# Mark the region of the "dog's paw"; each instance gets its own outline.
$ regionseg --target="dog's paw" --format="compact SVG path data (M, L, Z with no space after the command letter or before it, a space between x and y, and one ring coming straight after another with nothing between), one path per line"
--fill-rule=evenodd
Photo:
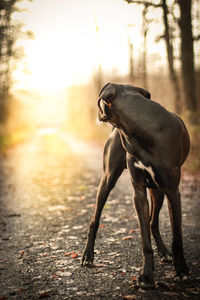
M87 259L82 260L81 262L81 266L93 267L93 261L91 261L86 258Z
M188 275L184 274L179 274L181 275L175 275L174 280L174 281L179 282L188 280Z
M89 266L89 267L93 266L94 257L94 253L90 251L86 251L88 250L86 249L83 254L81 260L81 265L84 266Z
M165 246L164 248L162 248L158 249L158 256L160 257L160 261L164 263L167 263L172 262L173 258L172 260L172 255Z
M191 272L188 268L186 264L180 266L174 269L177 271L175 271L175 275L174 280L177 281L184 281L188 280L191 274Z
M189 279L190 279L191 273L188 269L186 272L182 272L178 273L175 274L174 280L178 282L185 281Z
M140 275L138 278L137 282L138 286L142 287L143 288L155 288L155 284L154 280L152 276L144 275Z
M171 263L173 259L172 260L172 256L169 252L168 254L162 255L160 255L160 261L164 263Z

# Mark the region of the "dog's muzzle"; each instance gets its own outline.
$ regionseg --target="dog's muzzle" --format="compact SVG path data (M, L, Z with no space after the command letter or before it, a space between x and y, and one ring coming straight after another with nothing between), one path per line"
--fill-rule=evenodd
M106 122L106 121L110 120L111 116L110 111L106 102L101 98L99 98L98 101L99 112L98 116L100 121Z

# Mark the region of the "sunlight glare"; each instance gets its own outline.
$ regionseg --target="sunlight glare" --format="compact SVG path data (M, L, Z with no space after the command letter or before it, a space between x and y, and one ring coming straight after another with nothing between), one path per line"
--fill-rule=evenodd
M38 127L55 127L64 122L70 113L67 108L66 102L67 94L66 90L71 86L86 85L91 84L95 90L94 79L101 65L103 77L113 78L127 76L129 68L129 48L128 41L131 35L131 40L133 44L133 55L135 61L141 57L143 49L143 38L141 32L142 17L141 16L142 7L135 5L128 5L124 0L84 0L60 0L56 1L50 0L37 0L31 1L25 0L18 3L19 7L26 10L22 12L15 12L15 18L19 20L25 24L24 31L29 30L33 31L35 39L31 40L18 39L17 45L24 48L24 56L16 65L13 78L14 83L13 88L13 94L19 95L21 91L25 92L25 96L21 98L24 103L29 102L29 109L32 115L32 119ZM149 48L152 52L154 48L154 42L152 36L148 41ZM131 24L132 32L128 31L128 24ZM72 97L71 101L76 101L76 97ZM79 94L79 100L84 95ZM79 120L75 118L72 123ZM162 34L162 26L159 27Z
M74 84L87 83L97 69L100 63L103 70L107 72L117 69L121 74L126 74L128 69L128 47L127 24L135 21L135 28L139 31L141 18L137 18L141 9L139 7L134 8L121 0L100 1L96 0L88 0L84 1L78 0L72 1L58 0L57 2L50 0L35 0L31 2L22 1L19 7L29 9L22 13L18 13L17 17L26 24L26 29L34 31L35 40L18 40L19 45L24 47L25 56L16 69L15 74L16 88L32 88L42 90L57 90ZM135 45L135 49L140 46L139 34L134 36ZM96 26L98 26L98 34L96 31Z
M39 129L37 133L40 135L56 135L57 133L57 128L53 127L43 127Z

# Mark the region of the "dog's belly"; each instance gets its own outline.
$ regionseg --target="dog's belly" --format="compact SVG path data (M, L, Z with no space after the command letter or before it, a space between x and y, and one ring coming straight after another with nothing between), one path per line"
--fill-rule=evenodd
M145 178L146 184L148 188L157 188L159 187L158 183L157 183L155 178L155 174L152 168L152 166L148 165L150 166L146 166L141 162L143 161L137 161L139 162L135 162L134 165L137 168L143 170L145 174Z

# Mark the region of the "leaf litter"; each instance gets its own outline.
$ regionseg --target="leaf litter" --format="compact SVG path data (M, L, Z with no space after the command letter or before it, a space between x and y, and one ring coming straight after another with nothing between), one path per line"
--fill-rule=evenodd
M88 167L91 155L83 154L85 159L69 154L68 147L62 152L61 157L54 153L44 153L39 145L36 155L31 149L27 158L25 154L25 143L19 151L13 151L13 161L5 162L5 167L12 165L12 177L17 179L12 183L14 187L8 195L0 197L1 209L8 208L0 213L2 219L9 215L6 220L6 227L10 238L1 243L1 254L3 262L1 272L4 277L0 291L0 295L9 299L9 284L22 287L22 299L34 299L35 295L52 299L79 299L83 297L94 299L152 299L159 300L166 293L165 297L198 297L200 293L200 280L183 283L174 283L173 278L172 266L160 265L158 258L155 254L155 276L165 282L165 286L159 285L152 291L133 288L141 267L141 257L140 236L133 231L139 231L137 221L132 209L132 188L128 194L127 185L117 185L115 190L111 193L108 204L102 215L102 230L98 231L95 253L94 268L80 268L80 257L84 248L87 234L86 229L92 216L95 196L101 173L101 165L98 171L93 166L90 171ZM190 188L183 188L183 217L189 223L183 223L185 252L196 278L199 273L199 225L198 218L195 219L195 209L199 204L199 195L194 196L192 184ZM171 242L168 212L165 205L161 212L160 223L164 239L169 245ZM23 177L15 165L16 161L26 166ZM192 182L191 178L186 178L183 185L187 186L188 180ZM32 169L27 160L35 163ZM24 186L24 178L30 182ZM14 217L13 212L19 212L19 215ZM184 190L188 194L190 198L184 196ZM127 175L126 183L130 181ZM46 253L48 256L40 257ZM24 254L20 255L24 250Z

